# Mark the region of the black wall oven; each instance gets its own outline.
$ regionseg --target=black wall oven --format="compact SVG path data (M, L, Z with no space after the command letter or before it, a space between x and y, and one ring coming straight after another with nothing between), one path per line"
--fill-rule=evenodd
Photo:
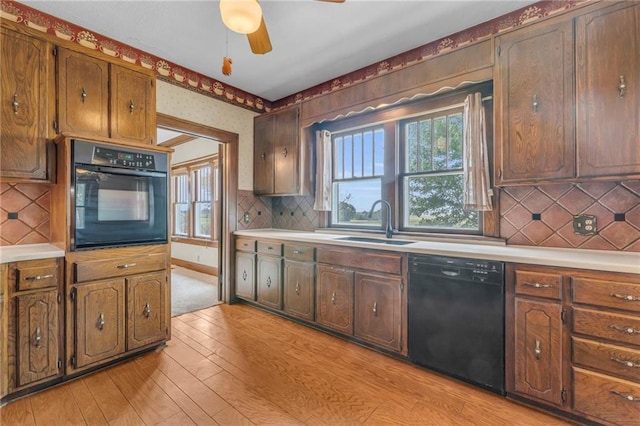
M75 139L72 143L71 191L73 207L71 214L72 227L71 250L133 245L166 243L168 239L168 155L163 152L93 142Z

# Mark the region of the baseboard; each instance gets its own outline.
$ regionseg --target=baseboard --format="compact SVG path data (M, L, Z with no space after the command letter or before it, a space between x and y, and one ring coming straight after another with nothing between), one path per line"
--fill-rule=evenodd
M172 258L170 262L174 265L182 267L199 272L215 276L218 276L218 268L216 267L208 266L176 258Z

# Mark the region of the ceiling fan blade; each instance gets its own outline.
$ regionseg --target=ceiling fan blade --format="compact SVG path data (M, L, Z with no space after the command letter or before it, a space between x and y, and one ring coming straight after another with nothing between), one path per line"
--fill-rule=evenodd
M247 34L248 39L252 52L256 54L264 54L270 52L272 49L272 47L269 36L264 19L263 17L259 27L254 33Z

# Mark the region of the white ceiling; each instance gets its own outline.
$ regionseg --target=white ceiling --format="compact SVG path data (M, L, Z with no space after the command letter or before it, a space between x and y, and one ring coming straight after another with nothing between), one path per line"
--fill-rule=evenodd
M226 55L227 32L221 20L217 0L165 0L113 1L95 0L19 0L24 4L132 46L268 100L274 101L355 70L512 11L535 2L523 0L415 0L411 1L349 0L342 4L308 0L264 0L260 1L274 51L264 55L252 55L245 36L228 31L228 54L233 60L232 76L221 75L222 58Z

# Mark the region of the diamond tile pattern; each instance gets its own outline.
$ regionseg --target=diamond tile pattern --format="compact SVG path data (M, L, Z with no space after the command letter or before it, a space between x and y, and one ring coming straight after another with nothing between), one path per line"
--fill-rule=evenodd
M50 186L46 184L27 183L13 184L3 183L0 187L0 245L14 245L50 242ZM8 219L9 213L18 213L18 219Z
M563 184L509 188L502 189L500 196L500 231L507 244L570 248L640 252L640 181L634 180L620 183L612 182L589 182L577 184ZM573 215L587 214L595 216L597 221L597 233L593 235L581 235L573 232ZM614 214L625 214L625 221L614 221ZM541 213L541 221L532 221L532 213Z

